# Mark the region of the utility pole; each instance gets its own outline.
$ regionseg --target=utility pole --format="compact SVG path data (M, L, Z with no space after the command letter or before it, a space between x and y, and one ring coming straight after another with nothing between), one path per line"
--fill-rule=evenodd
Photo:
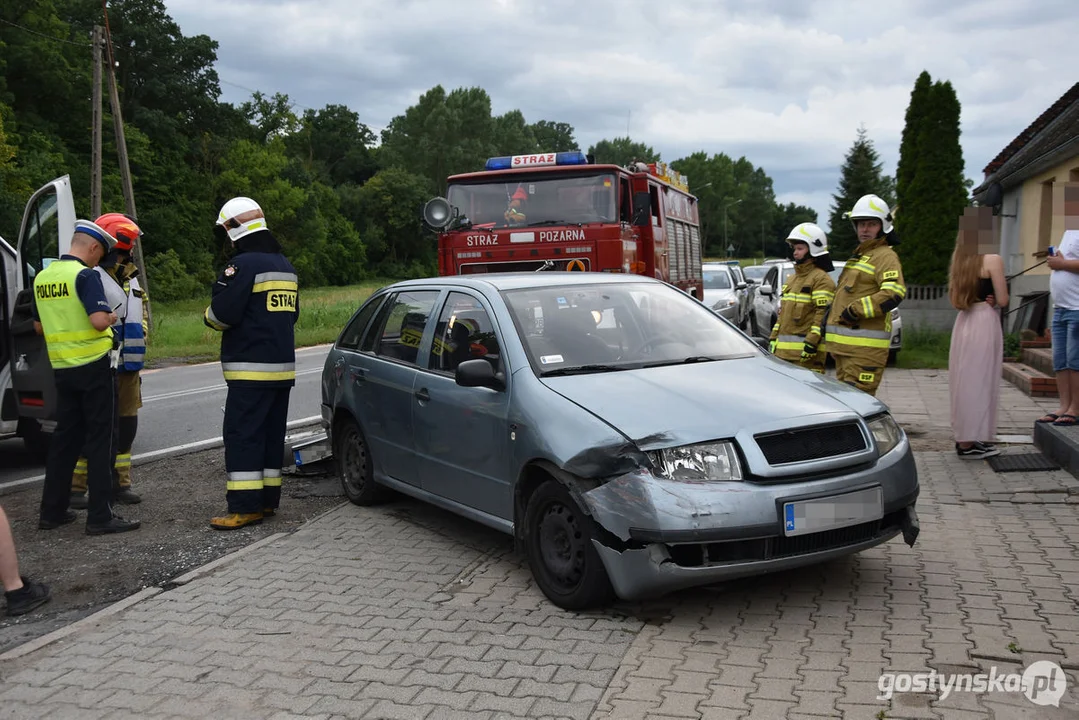
M91 179L91 215L94 219L101 215L102 131L102 45L104 34L102 27L95 25L92 33L93 75L92 98L92 156Z
M111 34L108 29L108 18L106 10L105 19L106 23L105 34L107 54L110 97L122 184L127 214L133 218L137 217L121 111L115 74L116 65L112 50ZM145 264L141 239L134 244L135 259L139 272L139 283L148 296L148 271ZM144 304L147 311L147 320L149 327L153 328L152 310L148 297Z

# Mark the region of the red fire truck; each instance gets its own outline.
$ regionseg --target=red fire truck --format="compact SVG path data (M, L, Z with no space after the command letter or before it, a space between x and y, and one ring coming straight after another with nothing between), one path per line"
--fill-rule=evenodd
M550 270L633 273L659 278L703 300L702 258L697 199L689 193L686 178L661 163L635 163L626 167L596 163L579 151L495 157L488 160L484 171L449 176L447 198L434 198L423 208L425 225L439 234L439 275Z

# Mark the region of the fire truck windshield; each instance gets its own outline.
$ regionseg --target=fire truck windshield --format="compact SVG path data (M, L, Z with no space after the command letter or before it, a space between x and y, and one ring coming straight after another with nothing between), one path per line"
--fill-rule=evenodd
M563 224L580 224L619 221L616 200L617 179L610 173L583 175L578 174L553 176L539 173L530 175L522 174L490 181L450 184L446 199L471 221L473 227L520 227Z

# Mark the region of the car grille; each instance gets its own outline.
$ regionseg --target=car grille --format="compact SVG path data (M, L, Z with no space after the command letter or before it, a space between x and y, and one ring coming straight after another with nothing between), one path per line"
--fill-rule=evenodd
M754 437L761 451L770 465L779 465L797 462L803 462L858 452L867 449L866 440L859 425L855 423L846 423L758 435Z
M672 559L680 567L706 567L741 562L763 561L793 557L856 545L900 531L904 509L886 515L879 520L832 530L792 537L776 536L748 540L666 545Z

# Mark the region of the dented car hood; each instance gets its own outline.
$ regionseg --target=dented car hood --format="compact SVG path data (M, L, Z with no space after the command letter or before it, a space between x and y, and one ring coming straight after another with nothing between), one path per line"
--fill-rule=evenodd
M864 416L887 410L885 405L868 394L781 361L756 356L747 358L572 376L540 378L546 386L603 420L639 445L642 450L708 441L733 436L742 429L788 427L813 424L815 416L828 416L829 422L839 415Z

